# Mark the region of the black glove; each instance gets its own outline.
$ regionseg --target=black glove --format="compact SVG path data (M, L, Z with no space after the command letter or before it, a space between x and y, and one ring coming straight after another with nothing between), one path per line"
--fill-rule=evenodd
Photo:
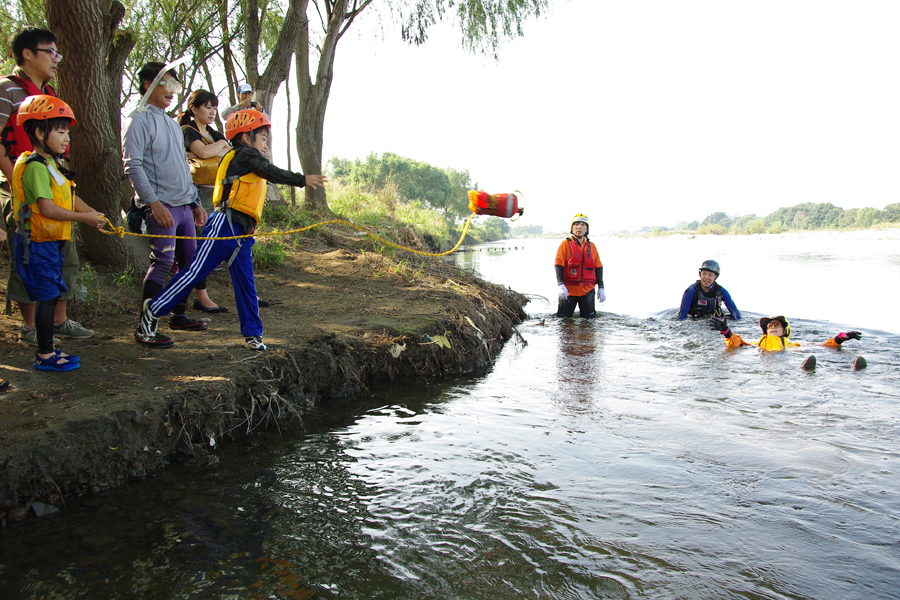
M730 338L732 334L728 326L725 318L713 317L709 320L710 329L719 331L721 333L727 338Z
M836 335L834 339L839 345L846 341L851 340L860 340L862 334L857 331L850 331L848 332L842 332Z

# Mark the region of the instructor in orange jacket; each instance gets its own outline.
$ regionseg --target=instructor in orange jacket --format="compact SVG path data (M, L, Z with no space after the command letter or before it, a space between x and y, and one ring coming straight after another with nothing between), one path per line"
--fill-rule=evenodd
M596 247L588 238L589 226L588 217L580 213L574 216L570 229L571 236L561 243L556 253L555 268L559 292L557 317L572 317L577 305L581 318L592 318L596 316L595 301L604 302L606 298L603 281L603 266Z

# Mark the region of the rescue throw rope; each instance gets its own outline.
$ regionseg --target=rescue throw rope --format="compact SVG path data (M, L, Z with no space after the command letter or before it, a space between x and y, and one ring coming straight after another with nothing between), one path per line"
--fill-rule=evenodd
M337 219L319 222L305 227L284 231L261 232L236 236L220 237L178 236L151 234L139 234L130 232L123 226L116 227L105 216L104 218L112 230L100 229L101 233L118 236L123 239L125 235L138 237L206 240L222 240L239 239L253 237L270 237L288 235L307 231L325 225L338 224L346 226L364 233L375 240L385 245L401 250L424 256L439 257L448 255L459 248L469 229L471 221L476 215L472 214L465 222L461 236L455 246L449 250L441 253L431 253L418 250L395 243L367 230L361 226L343 219Z

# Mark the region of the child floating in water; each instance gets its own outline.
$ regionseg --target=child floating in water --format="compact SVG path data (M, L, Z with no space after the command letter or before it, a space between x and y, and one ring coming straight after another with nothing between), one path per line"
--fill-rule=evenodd
M774 316L760 318L760 326L763 332L762 336L757 342L749 343L745 341L737 334L731 331L724 318L713 317L710 321L711 328L717 330L725 336L726 346L731 347L756 346L763 350L770 351L780 351L787 348L800 347L801 344L790 340L791 328L789 323L784 316ZM862 337L859 331L850 331L840 333L824 342L821 346L836 348L840 348L841 344L849 340L858 340ZM803 369L812 370L816 367L816 359L814 355L809 355L802 364ZM867 365L867 361L861 356L857 356L853 363L854 369L864 369Z

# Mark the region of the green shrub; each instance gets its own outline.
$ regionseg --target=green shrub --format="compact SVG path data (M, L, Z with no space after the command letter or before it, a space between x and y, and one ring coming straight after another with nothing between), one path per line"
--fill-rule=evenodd
M762 234L766 232L766 229L764 219L758 218L751 221L744 226L738 233L745 235Z
M262 225L272 229L276 228L286 230L297 229L308 226L314 222L311 215L306 211L299 208L286 205L271 206L266 204L263 211L262 218Z
M727 230L722 224L716 223L707 223L709 224L702 225L697 229L697 233L700 234L721 235L725 234Z
M254 245L252 253L255 268L262 269L274 268L283 264L287 256L287 252L283 243L277 239L273 238L260 238Z

